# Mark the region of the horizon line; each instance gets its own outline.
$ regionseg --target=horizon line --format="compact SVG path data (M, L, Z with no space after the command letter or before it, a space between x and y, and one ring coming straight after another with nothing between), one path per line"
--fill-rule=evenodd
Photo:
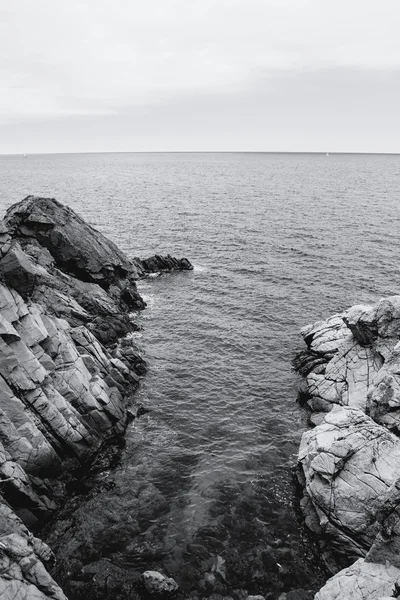
M400 155L400 151L396 152L370 151L328 151L330 150L309 151L305 150L299 151L285 150L287 151L263 150L126 150L124 151L112 150L110 151L65 151L43 152L14 152L8 153L4 152L0 152L0 156L19 156L23 157L43 155L56 155L91 154L295 154L336 155L391 155L393 156Z

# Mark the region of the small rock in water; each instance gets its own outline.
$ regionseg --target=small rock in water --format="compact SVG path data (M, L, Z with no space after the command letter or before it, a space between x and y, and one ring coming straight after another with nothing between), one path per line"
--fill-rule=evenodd
M217 582L217 581L216 577L214 573L205 573L204 578L204 583L208 589L213 589L215 586Z
M216 573L220 575L225 582L226 580L226 573L225 560L219 555L218 555L215 560L211 568L211 573Z
M171 596L178 592L179 587L173 578L167 577L156 571L146 571L142 574L141 579L147 593L158 597Z
M281 596L279 596L278 600L312 600L314 597L314 593L310 591L308 591L301 589L296 589L298 590L293 590L289 592L281 594Z

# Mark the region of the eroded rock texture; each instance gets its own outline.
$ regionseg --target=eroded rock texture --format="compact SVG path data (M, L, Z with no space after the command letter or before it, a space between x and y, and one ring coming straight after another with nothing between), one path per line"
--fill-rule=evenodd
M45 600L49 598L56 600L66 600L65 595L49 574L45 566L52 563L54 558L50 548L40 540L34 537L10 508L4 503L0 503L0 597L5 600L11 599L16 600Z
M360 410L346 407L335 407L320 425L303 435L299 457L305 480L305 489L314 509L314 519L309 519L309 524L329 545L331 550L353 557L364 556L371 546L379 530L376 517L392 487L400 476L400 440L388 431L375 423Z
M295 367L305 376L307 404L313 412L310 421L318 426L303 435L299 456L299 478L305 491L302 502L306 523L320 538L323 552L333 571L359 558L352 566L334 576L316 596L318 600L332 600L338 598L373 599L395 597L399 594L400 506L400 295L380 300L375 306L355 306L343 313L304 328L301 332L308 347L295 360Z
M400 583L400 571L390 564L375 564L367 563L362 559L358 559L354 564L345 569L329 580L325 586L315 595L315 600L389 600L397 597L395 585Z
M0 597L5 600L40 600L46 598L61 600L66 598L43 566L53 559L49 548L30 533L26 526L33 528L51 516L63 496L62 485L53 484L65 470L92 462L106 442L123 434L127 421L127 399L135 389L146 365L128 334L136 329L130 313L146 307L136 288L136 280L142 275L158 268L191 268L190 262L171 258L132 262L113 243L87 224L69 208L52 199L30 196L9 209L0 225Z

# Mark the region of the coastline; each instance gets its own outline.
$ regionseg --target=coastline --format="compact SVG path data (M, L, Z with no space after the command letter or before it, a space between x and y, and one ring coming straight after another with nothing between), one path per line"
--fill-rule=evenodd
M318 539L322 557L333 576L314 598L318 600L330 600L350 597L359 600L376 600L388 597L397 597L400 592L400 562L398 556L400 537L400 442L399 438L400 412L400 295L381 299L375 306L355 306L344 312L303 328L301 332L307 347L294 361L295 369L305 377L305 384L301 389L301 397L311 410L310 423L315 427L303 434L298 459L298 478L303 490L301 505L306 525Z
M130 314L146 307L137 290L135 281L153 272L193 268L187 260L156 256L146 260L130 260L110 241L83 221L75 212L52 199L30 196L8 209L0 231L0 343L1 347L0 376L2 399L0 414L0 542L2 573L0 577L0 593L4 599L21 597L65 599L65 595L49 574L54 566L54 556L49 547L31 534L52 522L68 498L79 489L82 473L91 473L94 478L85 492L95 486L96 472L103 470L117 459L127 423L141 413L141 407L134 404L134 393L146 369L144 361L128 334L137 328Z
M137 593L138 572L132 571L129 583L122 565L110 565L110 559L95 547L98 541L112 546L115 540L95 539L103 527L101 523L93 536L83 510L72 546L65 544L64 532L71 527L71 517L84 494L89 515L96 517L99 505L91 502L91 496L113 484L101 475L109 465L118 463L126 425L143 411L132 398L146 365L128 335L136 327L129 314L145 307L136 287L136 281L149 274L192 267L186 259L156 256L146 260L126 258L112 243L83 222L76 214L53 200L30 197L9 209L1 231L2 317L0 335L6 360L1 372L7 411L3 411L0 431L4 452L2 492L33 531L52 518L68 497L72 500L45 535L62 559L54 569L52 553L5 507L2 516L5 523L1 544L11 568L22 572L20 585L31 586L34 578L40 578L40 597L66 598L44 569L46 562L57 578L68 580L71 574L65 565L72 565L75 580L74 598L99 598L104 590L113 595L115 590L107 587L112 577L119 583L121 596ZM380 580L382 585L360 598L379 598L397 583L397 566L392 555L397 549L395 533L387 543L387 521L397 509L398 452L396 403L397 343L400 336L398 326L400 299L396 297L383 300L375 307L356 307L302 330L308 349L297 358L296 368L307 377L307 396L315 429L304 434L300 455L300 479L306 491L302 503L308 527L323 540L323 555L332 572L365 556L317 594L318 600L332 598L334 586L343 593L343 581ZM334 487L355 464L352 474L358 469L376 479L364 465L374 464L382 483L375 485L376 497L364 497L371 480L355 484L347 496L339 489L330 508ZM217 559L205 577L208 595L214 593L210 581L220 579L221 594L215 589L214 596L221 596L224 585L223 569ZM134 526L110 514L114 536L134 535ZM352 532L352 519L344 523L347 502L355 503L362 523ZM262 558L272 570L279 561L273 547ZM301 594L308 599L310 592L294 591L280 594L280 600ZM328 482L329 494L317 486ZM28 573L26 562L33 566L34 576ZM385 466L389 455L392 470ZM343 503L339 516L333 513ZM79 481L84 471L86 481ZM385 493L383 506L379 497ZM71 553L77 556L69 563Z

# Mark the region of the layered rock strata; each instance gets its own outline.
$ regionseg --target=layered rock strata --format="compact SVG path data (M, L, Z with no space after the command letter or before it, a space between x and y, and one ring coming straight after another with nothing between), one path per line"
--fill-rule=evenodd
M144 308L145 304L137 290L136 280L147 272L146 264L129 260L113 243L87 224L75 212L52 199L30 196L9 209L0 226L0 596L6 600L66 599L64 594L46 571L45 565L53 560L51 550L30 533L52 515L65 497L65 473L80 466L91 464L105 444L123 434L128 418L127 403L145 370L145 364L129 334L136 329L131 313ZM178 261L174 268L182 268Z
M346 567L332 578L316 596L316 600L332 600L338 598L353 598L359 600L373 600L400 596L400 301L400 295L380 300L375 306L355 306L322 322L318 322L304 328L301 332L308 348L296 357L294 365L305 378L306 386L302 394L312 412L310 420L316 427L303 435L299 453L298 474L303 490L302 506L306 524L319 538L323 555L333 572Z

